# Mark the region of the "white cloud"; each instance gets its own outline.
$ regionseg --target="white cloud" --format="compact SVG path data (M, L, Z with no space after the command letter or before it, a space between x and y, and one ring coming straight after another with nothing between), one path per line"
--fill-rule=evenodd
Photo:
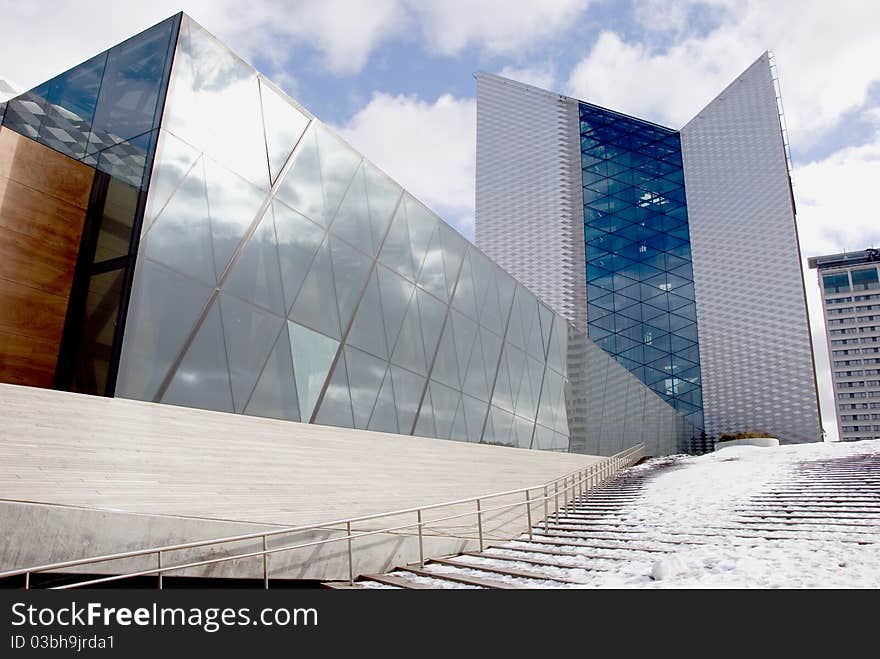
M469 237L473 235L474 183L475 179L475 103L473 99L459 99L444 94L432 103L410 96L375 93L370 102L347 123L337 129L354 146L405 188Z
M584 59L573 69L567 89L574 96L677 127L683 125L766 49L773 49L779 66L789 127L796 144L807 145L837 120L844 111L861 106L871 81L880 79L880 62L876 26L880 13L880 7L855 0L840 0L831 7L822 0L781 0L771 3L754 0L729 0L720 4L729 8L719 26L704 36L689 36L667 48L657 49L638 42L629 42L612 32L604 32ZM689 5L707 4L698 0L692 0Z
M425 36L434 49L443 54L456 54L468 46L474 44L493 53L513 53L570 26L575 18L586 9L589 0L544 0L538 3L531 0L409 0L408 4L418 18Z
M182 9L247 58L259 56L275 64L277 69L317 51L321 64L333 74L348 75L361 71L377 48L394 38L419 42L444 55L454 55L471 46L494 54L518 52L568 27L587 5L589 0L550 0L538 4L527 0L372 0L363 3L350 0L254 0L243 9L239 0L153 0L149 3L117 2L109 12L103 0L53 0L51 12L42 3L0 0L0 12L4 26L0 43L0 59L4 73L20 81L28 89ZM34 34L39 34L40 47L34 47Z

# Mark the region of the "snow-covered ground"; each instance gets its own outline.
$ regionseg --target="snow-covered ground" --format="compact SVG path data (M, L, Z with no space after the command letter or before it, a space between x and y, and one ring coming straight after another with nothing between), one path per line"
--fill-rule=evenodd
M720 530L710 545L680 545L659 560L625 563L607 573L593 573L588 585L603 587L638 587L669 588L721 587L742 588L803 587L880 588L880 521L875 513L866 512L863 520L851 520L853 525L874 523L872 528L831 525L837 515L832 506L821 504L819 497L816 505L829 508L827 523L820 520L793 528L783 524L762 524L760 529L780 529L778 537L769 532ZM762 508L770 503L761 497L795 479L796 467L810 461L869 454L880 454L880 440L862 442L811 444L773 448L729 447L701 457L683 457L676 466L647 481L641 502L631 507L625 515L626 522L681 532L707 530L713 527L737 527L741 518L736 509L740 507ZM841 499L878 494L876 489L866 492L854 485ZM861 545L854 540L865 535L876 543ZM650 463L633 469L648 469ZM747 539L736 535L756 535Z
M550 588L880 588L880 440L849 443L828 443L768 448L730 447L701 457L679 456L653 460L627 471L622 477L619 496L630 499L616 507L602 503L562 516L549 535L525 536L476 556L460 556L454 560L468 568L429 564L428 569L439 576L449 573L503 582L512 586ZM511 577L485 571L481 567L528 573L546 578Z

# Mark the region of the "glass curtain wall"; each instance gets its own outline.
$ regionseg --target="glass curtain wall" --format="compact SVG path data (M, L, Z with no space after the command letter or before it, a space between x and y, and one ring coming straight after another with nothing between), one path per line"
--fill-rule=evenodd
M581 102L579 107L588 292L588 336L695 425L702 428L702 397L694 285L680 140L677 132Z
M183 20L145 215L117 386L119 396L259 416L423 436L553 450L569 450L569 433L565 401L568 325L440 219L191 20Z

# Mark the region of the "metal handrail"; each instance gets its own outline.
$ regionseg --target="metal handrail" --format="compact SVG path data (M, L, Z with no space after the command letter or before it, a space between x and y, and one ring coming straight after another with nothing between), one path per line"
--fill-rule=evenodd
M258 557L263 557L264 588L268 588L268 555L342 541L348 542L349 582L354 582L352 539L394 532L418 527L420 564L424 564L423 536L425 525L476 515L480 545L482 550L484 537L482 525L483 516L488 513L526 505L529 533L532 527L531 505L543 502L546 522L550 500L554 500L555 515L559 510L559 483L563 482L564 507L568 508L568 492L572 491L572 504L575 500L574 493L579 487L580 495L634 462L633 458L643 456L645 445L639 444L602 461L572 472L544 484L451 501L322 523L157 547L0 572L0 579L25 575L25 589L30 588L30 575L80 566L155 555L157 559L156 568L69 584L56 589L66 589L142 576L157 575L160 590L164 573L230 561ZM162 566L162 554L172 552L257 539L262 539L263 550L176 565ZM269 537L320 530L342 530L335 528L345 525L347 535L284 547L268 549L267 542ZM419 519L413 523L357 533L352 533L352 524L366 521L415 513ZM476 510L424 521L423 511L462 505L475 502ZM524 493L526 500L489 508L482 508L482 501ZM530 491L542 489L544 497L533 498ZM549 493L551 485L554 491Z

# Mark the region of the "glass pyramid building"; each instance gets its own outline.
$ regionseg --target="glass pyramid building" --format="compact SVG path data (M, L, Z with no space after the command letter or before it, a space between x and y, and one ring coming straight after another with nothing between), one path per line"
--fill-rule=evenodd
M654 454L676 452L695 432L691 423L559 315L323 124L186 15L179 14L8 102L1 110L3 127L94 168L95 173L55 375L57 389L340 427L548 450L610 454L645 440Z

